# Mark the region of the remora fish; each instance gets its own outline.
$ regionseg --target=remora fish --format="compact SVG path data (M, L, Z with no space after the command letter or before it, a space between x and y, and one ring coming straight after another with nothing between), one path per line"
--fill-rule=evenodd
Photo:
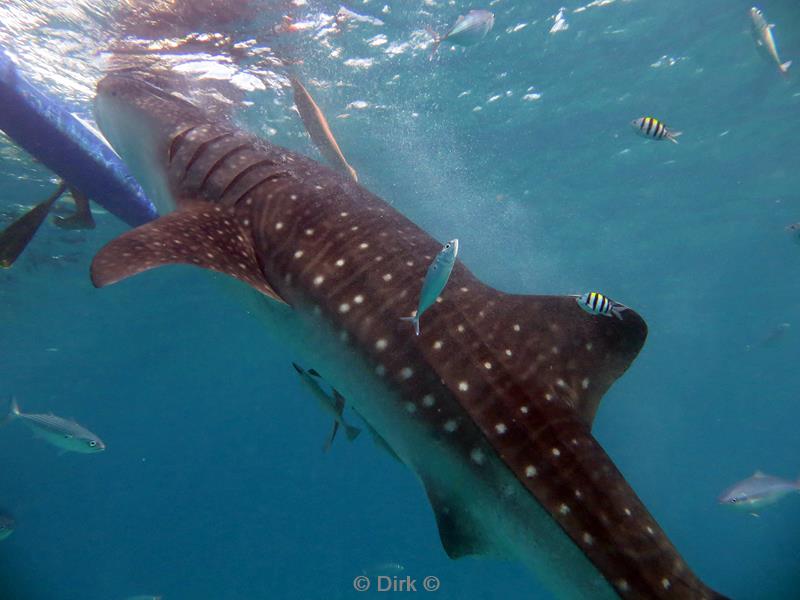
M481 41L493 27L494 23L494 15L490 11L482 10L471 10L465 15L459 16L453 27L443 36L429 29L429 33L434 39L434 43L431 54L431 60L432 60L442 42L446 42L453 45L466 46L471 46Z
M332 416L334 423L331 433L323 449L326 452L330 449L340 425L345 429L347 440L352 441L361 433L359 428L345 424L343 413L345 405L345 400L337 390L333 387L330 395L322 388L322 379L318 372L312 369L306 370L295 363L291 363L300 376L302 381L318 401L323 410Z
M336 169L351 176L354 181L358 181L357 173L347 162L339 147L321 110L306 89L297 79L290 77L290 81L294 92L294 101L306 129L312 140L326 160Z
M105 445L99 437L77 423L51 414L27 414L21 412L15 399L12 398L10 412L0 425L3 425L13 420L22 420L33 432L35 437L38 437L58 448L61 452L96 453L105 450Z
M9 513L1 509L0 510L0 541L4 540L10 536L14 531L16 525L15 520Z
M717 500L720 503L754 512L766 506L774 503L791 493L800 491L800 481L790 481L756 471L754 475L737 483L722 493Z
M95 257L91 270L93 284L102 287L163 264L187 263L223 272L250 285L264 295L257 304L273 338L306 362L335 375L335 386L421 481L433 507L442 543L450 558L482 554L522 560L559 598L716 599L723 598L699 581L590 432L601 396L628 367L645 342L647 326L632 308L622 320L587 315L570 296L507 295L484 284L456 261L448 286L454 291L426 312L426 337L410 336L400 317L410 314L426 270L417 257L439 251L440 244L381 199L349 179L300 155L243 132L164 90L122 75L108 75L98 84L96 112L103 133L136 171L146 188L178 209L109 243Z
M756 7L750 8L750 15L758 44L766 49L770 56L778 66L781 73L785 75L788 71L793 61L781 62L778 53L772 30L776 26L773 24L768 24L765 19L762 11Z
M7 268L11 267L30 242L46 218L56 200L66 191L66 185L61 183L54 193L46 200L40 203L13 222L0 233L0 267Z
M437 299L445 287L448 281L455 263L458 251L458 240L454 239L446 243L434 258L427 271L421 290L415 315L411 317L402 317L402 320L411 321L414 326L416 335L420 335L420 319L422 315Z

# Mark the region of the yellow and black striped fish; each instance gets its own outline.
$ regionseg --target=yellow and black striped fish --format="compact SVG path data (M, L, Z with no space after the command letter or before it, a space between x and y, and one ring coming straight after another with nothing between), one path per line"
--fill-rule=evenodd
M622 319L621 313L628 308L623 305L618 303L610 299L601 293L597 292L589 292L575 298L578 304L584 311L594 315L613 316Z
M651 116L642 117L632 121L631 124L639 134L645 137L656 140L661 140L666 139L677 144L678 142L676 138L683 134L682 132L672 131L656 118Z

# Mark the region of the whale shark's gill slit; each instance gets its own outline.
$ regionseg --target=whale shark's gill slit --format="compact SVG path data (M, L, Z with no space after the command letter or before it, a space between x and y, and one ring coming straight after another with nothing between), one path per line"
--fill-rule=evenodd
M178 149L181 143L186 137L190 133L198 128L198 126L191 126L181 131L172 138L168 152L168 164L171 164Z
M236 135L232 130L215 136L201 143L195 150L191 158L186 165L182 178L185 180L190 170L193 165L211 145L218 141Z
M248 166L238 173L225 187L220 194L220 198L224 198L227 193L240 181L248 174L257 168L273 166L276 164L274 160L268 159L260 160ZM237 200L241 199L241 195Z
M264 184L278 180L288 176L290 174L284 170L280 172L271 174L261 179L250 187L237 197L233 204L235 207L242 200L257 188Z
M251 143L245 143L236 146L224 154L218 159L215 162L210 168L201 182L199 189L199 193L202 193L207 183L216 170L224 164L229 158L238 153L251 147Z

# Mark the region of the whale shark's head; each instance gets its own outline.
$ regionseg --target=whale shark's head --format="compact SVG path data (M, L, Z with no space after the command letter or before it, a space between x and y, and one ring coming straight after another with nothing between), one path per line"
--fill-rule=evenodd
M178 129L205 119L202 111L191 103L144 80L123 74L110 74L98 82L95 103L95 118L103 134L130 169L162 214L170 211L176 206L168 185L164 167L169 145Z

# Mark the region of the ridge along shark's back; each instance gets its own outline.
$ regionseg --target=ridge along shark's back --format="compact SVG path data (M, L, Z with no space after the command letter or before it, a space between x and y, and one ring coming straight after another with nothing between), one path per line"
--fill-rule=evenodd
M560 571L553 592L562 597L721 598L694 575L590 432L601 395L626 370L641 348L648 332L644 321L630 308L618 319L584 313L573 297L509 295L482 284L458 261L440 298L425 312L426 324L419 338L399 319L413 311L427 265L442 245L366 189L315 162L237 130L230 123L214 121L183 101L124 78L108 78L98 87L109 139L124 150L129 139L125 130L143 132L149 146L128 147L132 163L159 166L151 178L169 192L179 210L108 243L92 262L92 279L100 287L163 264L186 263L219 271L241 280L276 301L264 309L277 315L271 324L309 365L327 361L323 371L397 456L420 477L433 507L444 548L451 557L481 554L519 557L548 578L550 565ZM114 103L134 125L114 123ZM585 577L587 565L600 575L591 581Z

